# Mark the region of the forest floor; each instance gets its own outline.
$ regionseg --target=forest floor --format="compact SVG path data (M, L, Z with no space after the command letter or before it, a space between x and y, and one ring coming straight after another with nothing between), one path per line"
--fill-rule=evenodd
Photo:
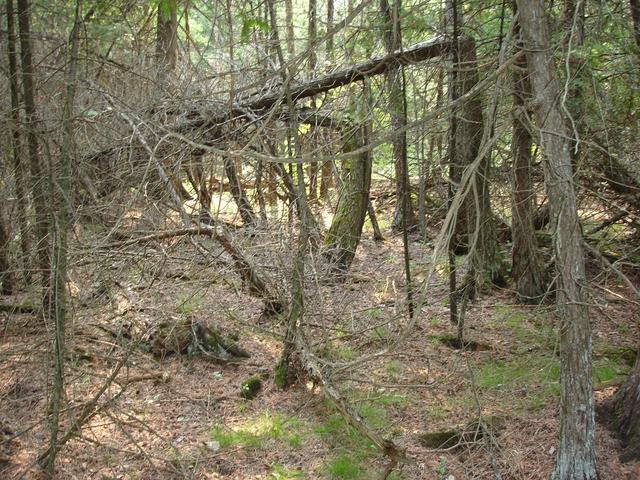
M97 412L63 448L58 458L57 479L381 479L386 466L384 457L346 422L317 386L303 379L284 392L273 384L273 371L282 347L283 319L261 317L261 300L248 296L224 258L209 262L187 239L173 240L101 256L95 252L76 262L72 273L74 302L67 357L64 433L121 362L119 374L96 402ZM410 462L395 469L389 479L547 479L553 465L558 436L559 368L556 325L552 304L532 307L516 304L511 289L494 290L481 295L472 305L466 318L468 339L478 343L475 349L460 350L447 345L447 337L456 334L448 319L446 271L436 265L414 328L399 346L396 341L406 326L401 238L388 235L384 242L374 242L366 231L351 271L342 284L314 283L313 260L309 264L305 329L315 351L331 365L329 376L372 427L405 448ZM34 459L46 449L49 433L44 418L49 400L50 354L46 327L32 315L0 312L0 478L42 478ZM630 368L640 333L637 306L616 278L600 275L593 291L594 379L597 402L605 402ZM206 322L235 337L252 357L228 363L214 361L201 355L157 354L151 326L186 321ZM620 445L601 418L596 433L601 480L640 479L640 465L619 463ZM257 232L245 244L263 270L278 264L285 273L291 262L280 232ZM431 265L431 246L415 239L411 243L412 269L417 281L424 280ZM254 400L240 398L241 382L258 374L263 386ZM447 441L451 429L468 430L438 450L432 444ZM197 240L201 246L216 250L211 240ZM488 426L476 435L479 418ZM283 252L280 258L271 258L275 250Z

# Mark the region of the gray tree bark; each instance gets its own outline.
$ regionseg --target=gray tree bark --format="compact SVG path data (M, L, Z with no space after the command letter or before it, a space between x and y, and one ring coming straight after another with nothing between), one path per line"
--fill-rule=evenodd
M14 0L6 0L7 26L7 45L10 95L11 99L11 149L14 171L17 214L20 236L21 262L26 285L31 282L31 265L30 260L31 248L29 237L27 210L29 202L28 195L28 188L25 181L25 173L22 157L22 141L20 131L20 110L18 76L17 55L17 42L15 30Z
M553 239L557 277L557 306L560 319L561 387L560 439L555 468L552 478L556 480L589 480L597 478L595 446L594 438L595 432L594 404L592 386L592 349L591 326L583 289L586 284L581 228L577 211L570 151L570 142L565 119L558 103L561 95L560 83L550 48L550 36L543 0L517 0L520 22L525 40L532 85L537 126L540 132L540 143L544 156L545 183L551 207Z
M512 177L513 181L512 204L512 276L516 284L518 298L525 303L538 303L546 290L544 267L537 242L534 224L535 210L534 197L535 193L532 180L532 138L528 126L528 119L533 115L528 106L532 100L527 61L524 57L516 63L513 72L514 93L513 98L514 107L512 152L513 158ZM522 39L518 37L518 50L523 48ZM521 27L516 24L517 34Z
M369 193L371 177L371 163L369 154L365 152L357 157L344 159L343 164L343 183L335 215L325 238L326 255L334 272L345 272L350 266L359 243L369 201ZM362 131L357 131L345 139L344 152L354 151L362 145Z
M415 226L415 219L413 206L409 196L408 203L407 218L404 218L405 211L404 204L405 199L403 186L406 173L405 168L407 164L407 142L406 131L393 136L393 158L395 169L395 179L396 201L392 225L393 230L400 231L406 223L407 229ZM406 106L404 78L401 64L394 64L385 73L391 127L393 131L400 130L406 125ZM400 0L395 0L392 5L386 0L380 0L380 7L383 24L383 37L388 55L402 48L400 17Z
M27 135L27 142L30 165L32 194L35 214L36 248L38 256L38 266L40 271L46 302L48 297L50 262L49 218L48 214L44 172L41 161L37 133L38 117L35 102L35 86L34 82L35 76L33 65L31 35L31 8L29 0L18 0L17 4L18 10L22 73L23 95Z
M178 27L177 16L177 6L178 0L160 0L158 3L158 10L156 36L156 53L159 63L163 69L172 70L175 68L177 60L178 46L177 31Z

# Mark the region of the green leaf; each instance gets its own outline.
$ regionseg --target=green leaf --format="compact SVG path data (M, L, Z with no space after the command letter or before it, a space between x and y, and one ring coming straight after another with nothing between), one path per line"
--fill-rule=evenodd
M243 24L241 32L241 42L246 44L249 40L249 37L254 28L257 28L266 33L270 32L270 28L267 23L260 19L255 17L245 17L243 20Z

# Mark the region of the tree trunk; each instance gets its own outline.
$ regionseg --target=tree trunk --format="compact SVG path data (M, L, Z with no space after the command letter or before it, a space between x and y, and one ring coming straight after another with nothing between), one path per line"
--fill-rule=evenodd
M169 70L175 69L177 58L178 45L177 36L178 23L177 20L177 6L178 0L160 0L158 3L157 32L156 39L156 53L159 65L164 69Z
M292 0L285 0L285 12L286 34L286 39L287 51L289 58L293 58L295 54L294 32L293 15L293 7ZM274 7L275 10L275 4Z
M595 432L594 407L592 385L592 349L591 326L583 289L586 284L584 258L580 221L577 212L568 135L565 119L557 102L560 97L560 84L550 47L550 35L543 0L517 0L520 22L524 36L535 104L537 126L540 132L540 144L544 155L545 181L551 207L553 239L557 274L557 305L560 318L561 390L560 439L555 468L552 478L556 480L588 480L597 478L594 436Z
M408 201L409 207L407 211L408 218L404 218L404 192L403 187L407 157L406 132L403 131L393 136L393 158L395 169L395 180L396 200L392 228L397 231L401 231L406 222L407 228L411 228L416 224L412 202L410 196ZM385 73L390 115L391 131L401 131L406 125L406 106L404 76L401 65L396 64L390 67ZM389 54L401 48L400 4L401 0L395 0L392 6L388 0L381 0L380 5L383 28L383 35L387 53Z
M4 295L9 295L13 293L14 289L13 275L10 267L9 252L9 246L10 240L9 231L3 214L0 210L0 293Z
M313 78L316 69L317 61L317 56L315 52L315 45L317 34L317 0L309 0L308 19L308 32L307 47L310 52L308 59L308 66L309 78ZM309 193L308 197L310 202L315 202L318 196L317 194L318 162L310 162L308 166L309 188ZM316 107L315 99L311 99L311 109ZM310 135L313 143L315 144L313 132L313 126Z
M35 75L33 65L30 27L31 19L31 8L28 0L17 0L21 50L22 79L27 138L31 175L32 192L35 214L36 245L38 256L38 266L41 273L41 278L46 300L48 293L50 265L49 238L49 221L44 174L39 149L37 131L38 118L35 103L35 87L34 83Z
M15 180L16 204L20 236L21 262L25 283L29 284L31 280L31 267L30 260L31 248L29 240L29 235L27 211L28 201L27 186L25 182L25 173L22 158L22 148L20 130L20 113L17 56L17 43L15 29L15 20L13 0L6 0L7 24L7 43L10 93L11 101L11 148Z
M586 0L565 0L562 16L562 29L566 32L563 41L564 52L567 57L570 79L563 100L563 106L568 114L567 128L572 137L570 153L575 166L579 156L579 144L581 135L584 130L583 125L584 107L583 96L584 84L589 82L585 76L584 61L574 52L584 44L584 25Z
M512 204L512 275L516 285L517 294L520 300L526 303L538 303L546 290L544 268L537 242L534 225L535 209L534 199L535 195L532 179L532 138L527 125L527 119L533 115L528 106L532 99L526 57L515 63L513 73L514 91L513 98L514 108L512 150L513 159L512 176L513 183ZM518 38L518 49L523 50L522 40ZM519 25L516 25L516 33L519 34Z
M640 3L636 0L630 0L630 7L633 24L633 31L636 45L640 50Z
M66 349L65 342L68 305L67 290L67 279L68 235L71 223L71 185L72 159L74 155L74 109L77 81L77 69L80 33L82 20L82 0L76 0L75 19L71 33L69 49L67 53L68 65L65 74L66 92L62 116L63 137L60 152L59 166L52 173L54 189L51 215L54 220L52 231L53 236L52 243L53 250L52 261L53 280L52 299L54 318L54 368L50 409L51 415L51 430L49 448L46 465L48 474L53 477L55 470L55 460L59 449L58 438L64 395L64 362Z
M356 157L348 158L343 161L343 184L335 215L325 239L326 257L335 273L346 272L350 267L359 243L369 201L369 193L371 177L371 164L369 156L366 152ZM362 131L357 131L345 140L344 148L345 152L353 151L362 146Z
M640 356L637 357L635 364L634 369L624 384L617 392L613 400L616 425L621 436L624 447L625 448L621 458L624 462L640 459Z
M236 204L241 217L245 225L255 225L256 219L249 202L245 194L237 174L236 167L233 161L225 156L224 161L224 167L229 183L230 190Z
M475 284L473 290L481 287L488 281L499 285L503 283L505 266L500 254L491 207L489 186L490 164L490 154L485 155L480 161L476 172L471 176L469 185L461 185L464 172L475 163L479 153L484 133L484 122L481 97L476 96L467 101L453 113L450 144L451 180L457 189L462 188L465 193L457 215L455 234L453 241L455 249L459 251L471 250L471 260L474 276L467 279ZM452 99L463 96L477 85L479 81L475 41L467 37L458 37L454 51L453 72L449 81ZM458 11L455 16L452 12L448 15L452 24L455 17L458 28L462 23L462 14Z

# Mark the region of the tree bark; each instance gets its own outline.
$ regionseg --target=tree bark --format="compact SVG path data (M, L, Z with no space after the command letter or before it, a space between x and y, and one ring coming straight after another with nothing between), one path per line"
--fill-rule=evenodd
M158 7L156 45L156 54L160 65L163 69L170 70L174 70L176 65L178 48L177 33L178 26L177 17L177 6L178 0L159 0Z
M640 3L636 0L630 0L630 5L631 15L633 23L633 31L636 45L640 50Z
M309 78L313 78L317 63L317 56L314 47L317 35L317 0L309 0L308 17L308 29L307 48L310 52L308 59L308 68ZM308 165L309 189L309 193L308 197L310 202L315 202L318 196L317 194L318 162L310 162ZM311 98L311 107L316 108L315 100ZM310 133L313 142L313 128Z
M524 57L514 65L513 76L514 89L513 100L514 106L512 152L513 157L512 178L513 182L512 203L512 276L516 284L518 298L525 303L538 303L546 290L544 268L537 242L534 225L535 209L534 199L535 195L532 179L532 139L527 123L532 114L528 106L532 99L526 58ZM518 36L518 51L523 49L522 39ZM516 24L516 34L519 34L520 27Z
M80 31L82 23L82 0L76 0L75 19L69 40L69 50L67 54L68 66L65 73L66 91L62 117L63 137L58 168L52 172L54 189L54 199L51 215L54 220L52 229L53 237L52 244L53 248L52 263L53 278L52 299L54 318L54 368L50 409L51 419L49 453L46 464L48 475L53 476L55 472L55 460L59 450L58 437L64 393L64 367L68 303L67 292L67 279L68 235L71 223L71 183L72 161L74 154L74 107L77 83L77 71Z
M229 183L231 193L238 208L238 211L245 225L254 225L256 222L256 218L249 202L245 194L240 181L238 177L236 167L234 163L231 159L224 157L224 167Z
M13 0L6 0L7 24L7 43L10 93L11 101L11 149L14 171L17 213L20 236L21 262L25 283L29 284L31 280L31 265L30 261L31 249L29 234L27 211L28 201L28 190L25 180L25 173L22 158L22 147L20 131L20 110L18 76L17 55L17 43L15 29L15 17Z
M369 155L365 152L357 157L345 159L343 163L343 184L335 215L325 238L326 256L334 273L342 273L348 270L353 260L360 239L369 201L369 193L371 177L371 163ZM354 151L362 145L362 131L358 131L345 139L344 152Z
M616 394L613 401L614 407L615 420L618 431L621 436L624 448L621 458L624 462L640 459L640 355L636 360L634 368L631 374Z
M49 218L48 214L45 181L39 149L37 133L38 117L35 105L35 74L33 66L31 35L30 29L31 19L31 8L28 0L17 0L21 50L22 78L27 140L31 174L32 193L35 215L36 247L38 255L38 266L41 273L42 284L46 303L48 294L50 265L49 238Z
M591 326L583 289L586 284L581 228L577 211L570 152L570 143L565 119L557 102L560 97L560 83L551 53L550 36L543 0L517 0L520 22L524 36L535 103L537 126L540 131L540 143L544 156L545 182L552 213L552 226L557 275L557 306L560 318L561 391L560 440L555 469L551 478L558 480L588 480L597 478L594 436L595 432L594 407L592 385L592 349Z
M397 231L401 231L406 221L406 227L411 229L415 224L415 220L411 198L408 199L408 218L404 218L405 209L404 205L405 197L403 187L406 173L407 155L406 132L402 131L393 137L393 159L395 170L396 203L393 217L392 228ZM385 71L391 129L395 131L402 130L406 125L406 106L404 77L401 65L396 64L391 66ZM383 37L388 55L402 48L400 13L400 0L395 0L391 6L388 0L380 0L381 17L383 24Z
M9 295L13 293L14 289L13 275L11 270L9 256L9 231L3 214L0 210L0 293L4 295Z
M471 261L474 271L473 279L470 275L466 281L474 283L472 292L488 282L499 285L504 282L504 263L501 258L491 207L489 186L490 164L490 154L485 155L480 161L476 172L471 176L469 185L461 185L464 172L474 164L479 154L484 132L484 122L481 98L477 96L470 99L453 112L451 121L450 144L451 180L457 190L461 188L466 191L458 212L454 240L454 246L456 251L471 251ZM472 38L455 38L456 44L453 61L453 70L450 80L451 99L454 100L466 94L478 84L479 80L475 42ZM449 14L451 24L455 17L457 26L462 23L462 14L458 12Z

